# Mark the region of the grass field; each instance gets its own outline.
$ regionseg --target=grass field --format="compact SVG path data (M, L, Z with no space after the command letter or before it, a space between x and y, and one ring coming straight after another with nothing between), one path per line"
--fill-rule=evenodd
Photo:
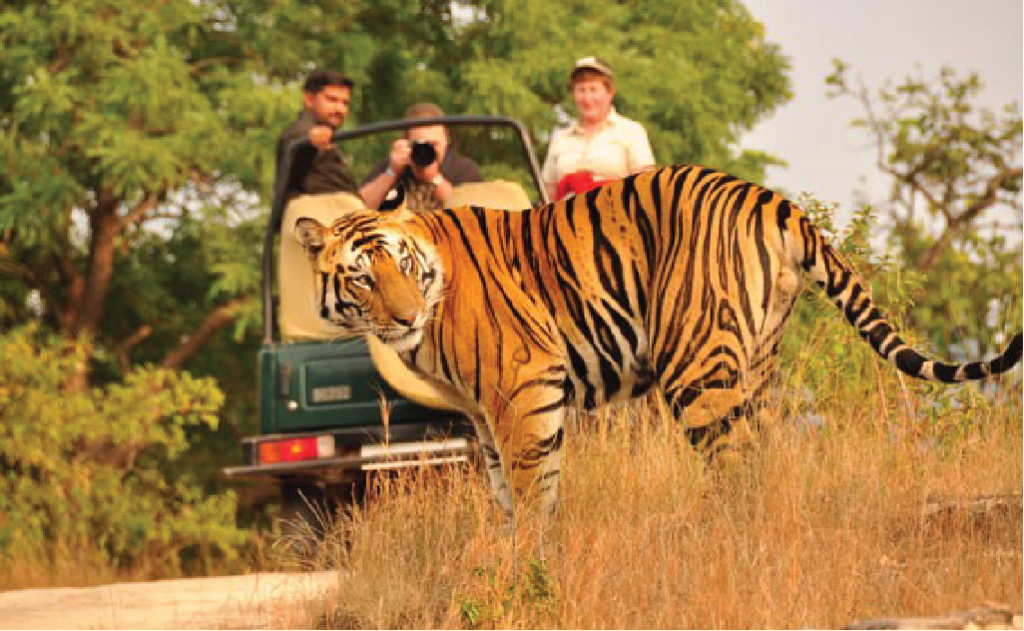
M568 439L560 506L544 537L544 561L538 558L538 534L519 528L509 536L482 478L470 472L448 471L386 479L366 507L339 523L329 548L342 571L339 595L319 623L338 628L833 628L864 618L942 614L997 602L1019 611L1022 604L1022 434L1020 389L992 400L971 396L972 406L926 415L929 394L905 390L895 381L879 385L878 395L837 415L824 414L808 425L796 409L782 414L763 433L760 445L741 466L710 471L686 444L675 423L645 404L611 410L575 425ZM990 496L990 510L972 514L966 501Z

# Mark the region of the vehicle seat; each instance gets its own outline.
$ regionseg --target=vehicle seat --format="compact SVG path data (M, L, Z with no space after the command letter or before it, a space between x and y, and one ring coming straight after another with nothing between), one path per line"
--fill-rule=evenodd
M303 217L313 218L325 225L329 225L340 216L365 207L361 199L350 193L333 193L335 194L304 195L293 199L286 207L282 221L280 236L280 257L278 269L278 286L280 298L280 327L282 339L285 343L324 338L319 319L315 312L313 279L308 258L301 245L294 236L294 227L297 219Z
M449 208L471 205L508 210L523 210L531 207L531 202L523 187L517 183L503 180L467 183L455 187L451 196L446 204Z

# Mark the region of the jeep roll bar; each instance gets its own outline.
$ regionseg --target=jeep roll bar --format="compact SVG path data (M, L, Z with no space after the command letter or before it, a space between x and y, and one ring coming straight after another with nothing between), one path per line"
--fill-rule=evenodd
M522 148L543 204L550 203L550 199L541 179L539 166L526 129L520 122L506 116L488 115L449 115L438 117L389 121L361 126L350 130L337 130L332 137L333 143L379 133L433 125L456 126L468 126L473 125L511 127L518 133ZM263 288L262 295L263 311L264 345L271 344L280 339L273 302L273 257L275 238L279 231L285 208L286 189L293 156L296 150L309 143L308 139L300 138L289 143L283 151L277 166L274 196L268 228L265 237L263 253Z

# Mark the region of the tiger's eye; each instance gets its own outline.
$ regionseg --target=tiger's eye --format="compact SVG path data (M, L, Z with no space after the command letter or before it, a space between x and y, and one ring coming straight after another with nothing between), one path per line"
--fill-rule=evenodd
M372 289L374 285L374 281L372 277L368 274L365 274L354 277L352 280L353 284L359 287L366 289Z

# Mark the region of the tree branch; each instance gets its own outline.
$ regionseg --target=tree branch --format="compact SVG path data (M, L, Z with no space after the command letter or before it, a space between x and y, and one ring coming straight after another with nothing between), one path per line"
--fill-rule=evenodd
M59 324L63 325L62 312L47 284L42 281L30 266L11 258L8 252L0 251L0 274L23 279L28 286L37 291L46 311L55 316Z
M55 309L62 330L70 331L74 322L84 294L85 288L84 280L74 264L69 251L63 255L55 255L55 263L59 274L67 288L67 301L61 308Z
M1020 167L1007 169L989 178L984 196L967 208L960 217L968 221L972 220L997 201L997 197L999 189L1006 180L1014 178L1020 178L1024 173Z
M240 309L250 298L237 298L224 305L218 307L209 313L193 334L186 339L181 345L166 356L161 363L162 367L178 370L188 361L219 331L226 326L234 322Z
M942 252L948 248L953 239L961 230L964 226L968 226L983 212L998 201L998 194L1001 184L1008 179L1022 176L1022 168L1015 168L1005 170L989 178L984 195L968 207L964 212L954 216L950 213L945 213L948 220L947 224L940 237L930 246L921 259L920 267L921 271L929 271L937 262Z
M152 334L153 328L148 325L141 325L138 329L122 342L114 349L114 353L122 369L126 370L129 366L128 352L135 346L142 342Z
M146 214L155 208L159 201L159 197L155 195L150 194L141 202L134 207L122 220L122 226L126 228L134 226L144 220Z
M66 42L62 41L58 43L57 50L57 59L52 62L47 68L47 72L51 75L56 75L73 59L74 55L72 51L70 51Z

